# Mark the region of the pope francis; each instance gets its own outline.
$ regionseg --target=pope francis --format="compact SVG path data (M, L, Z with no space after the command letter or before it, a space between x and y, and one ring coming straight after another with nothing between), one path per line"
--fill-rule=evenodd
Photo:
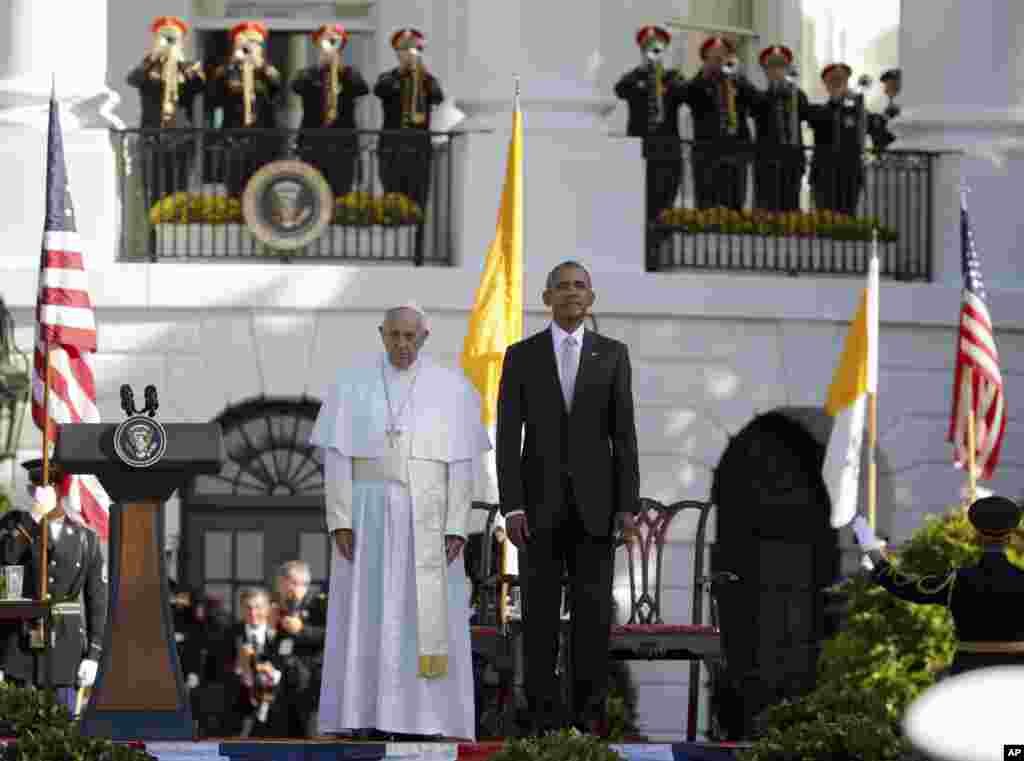
M445 737L475 740L468 584L460 554L465 541L474 483L475 460L491 447L481 422L479 396L463 375L419 355L429 333L426 315L415 303L389 309L379 330L386 350L382 356L342 372L331 388L314 427L310 442L323 450L326 485L326 523L335 541L330 586L319 723L320 734L339 734L352 731L367 739Z

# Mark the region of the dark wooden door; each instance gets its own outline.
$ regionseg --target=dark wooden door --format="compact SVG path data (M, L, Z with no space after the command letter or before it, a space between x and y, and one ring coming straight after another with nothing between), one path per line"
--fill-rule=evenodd
M731 441L716 472L712 496L718 510L716 543L712 553L713 569L735 572L741 579L721 603L724 644L733 691L731 709L736 715L722 721L744 736L751 736L754 717L769 705L813 689L821 640L826 636L824 589L834 581L838 566L837 536L828 523L830 504L820 474L823 448L798 424L777 413L759 417Z
M283 500L280 508L265 507L255 510L236 509L226 510L190 510L185 537L187 544L186 578L189 585L219 597L233 616L238 609L238 594L247 587L264 587L271 592L280 565L291 560L303 560L310 564L313 589L325 589L329 577L330 538L327 534L322 511L290 507Z

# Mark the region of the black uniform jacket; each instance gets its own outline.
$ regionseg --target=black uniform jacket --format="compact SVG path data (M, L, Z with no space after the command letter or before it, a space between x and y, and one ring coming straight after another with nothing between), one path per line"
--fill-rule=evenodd
M140 125L143 128L161 128L163 85L161 77L162 65L144 60L126 76L126 83L139 90L142 109ZM206 85L204 77L197 74L186 74L191 62L179 62L178 97L174 118L169 127L188 127L194 125L194 108L196 96L202 93Z
M304 68L296 75L291 85L292 90L302 98L303 110L301 129L326 128L355 129L355 99L369 94L369 87L357 68L345 65L339 72L340 91L337 103L337 118L330 124L323 123L323 105L325 77L325 66Z
M66 613L55 616L53 627L54 640L48 656L50 684L54 686L75 685L79 662L84 658L99 660L102 649L108 602L108 592L105 565L98 538L93 530L65 518L57 542L50 537L48 544L48 592L54 602L82 601L82 614ZM0 564L24 566L24 596L38 597L41 556L41 529L28 512L14 511L0 517ZM11 677L34 682L34 651L30 649L25 627L20 623L0 624L0 667Z
M402 115L401 81L412 74L402 74L397 67L380 75L374 87L374 95L380 99L383 111L382 130L398 130L403 128ZM440 81L428 72L425 71L422 84L426 108L424 109L425 121L419 128L430 130L432 108L442 103L444 99Z
M977 565L953 570L943 576L912 577L899 573L888 562L879 562L872 575L873 580L899 598L914 603L943 605L949 609L954 620L957 637L962 642L1024 642L1024 610L1020 603L1024 596L1024 571L1011 564L1003 553L986 552ZM1004 654L980 654L961 652L956 655L951 671L957 673L974 668L1004 664L1024 665L1024 655Z

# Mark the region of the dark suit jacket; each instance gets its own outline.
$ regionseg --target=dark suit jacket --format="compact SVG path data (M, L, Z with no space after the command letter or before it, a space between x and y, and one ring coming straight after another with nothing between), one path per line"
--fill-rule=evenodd
M508 347L505 356L498 401L496 464L502 513L524 508L531 530L555 528L565 514L565 474L572 477L575 496L586 530L594 536L610 536L615 512L636 512L639 502L638 455L628 350L624 344L585 329L571 415L565 409L550 328ZM523 425L526 439L521 449Z

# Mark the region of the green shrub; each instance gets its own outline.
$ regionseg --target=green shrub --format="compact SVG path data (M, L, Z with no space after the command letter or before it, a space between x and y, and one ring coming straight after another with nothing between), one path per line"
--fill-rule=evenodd
M584 735L574 730L564 730L559 733L551 733L542 737L509 740L499 752L491 757L490 761L621 761L620 755L608 746L606 742L592 735Z
M1 761L158 761L155 757L139 749L115 744L108 740L82 737L65 706L58 703L50 692L0 685L0 715L5 723L10 725L17 740L13 747L0 753Z
M899 723L909 703L935 682L935 676L949 665L955 653L956 641L952 618L945 607L905 603L869 581L864 575L858 575L837 586L847 597L847 617L844 629L824 644L818 665L818 687L807 695L769 708L760 716L758 737L752 748L740 755L743 761L796 761L804 759L900 759L912 754L901 734ZM927 516L910 540L899 548L893 564L909 575L940 575L952 568L977 563L982 551L962 506L955 506L942 515ZM1007 553L1011 561L1024 569L1024 542L1016 536Z

